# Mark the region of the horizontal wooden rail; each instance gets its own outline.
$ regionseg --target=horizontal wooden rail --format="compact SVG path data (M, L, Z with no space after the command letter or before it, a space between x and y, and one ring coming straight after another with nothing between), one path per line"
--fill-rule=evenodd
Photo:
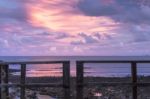
M1 84L0 87L22 87L20 86L29 87L63 87L63 84L61 83L35 83L23 84L19 84L15 83L17 84Z
M0 61L0 90L1 90L0 94L0 98L3 99L7 99L8 95L9 87L20 87L21 89L21 99L25 99L25 90L26 88L37 87L62 87L64 90L64 99L71 99L70 94L70 61L62 61L58 60L60 61L10 61L4 62ZM124 60L108 59L108 60L103 59L101 60L80 60L76 61L76 70L77 74L76 81L76 99L83 99L83 88L87 86L95 85L108 86L119 86L117 85L131 86L132 90L133 98L131 99L137 99L137 87L141 87L150 86L150 83L141 82L137 82L137 64L140 63L150 63L150 59L142 60L127 60L129 59ZM105 63L109 64L114 63L118 64L119 63L124 63L131 64L131 75L132 81L130 82L86 82L85 84L84 79L84 64L86 64L87 63ZM60 69L63 69L63 83L27 83L26 80L26 70L27 64L62 64L63 66L64 67ZM8 71L9 65L13 65L11 64L19 64L21 67L21 79L20 83L18 83L8 84ZM5 98L4 96L5 94Z
M124 83L122 82L90 82L83 84L86 86L92 85L96 85L109 86L117 86L124 85L122 86L126 85L129 86L136 85L140 87L145 87L150 86L150 82L139 82L134 84L131 82Z
M133 98L131 99L137 99L137 87L141 87L150 86L150 83L143 83L145 82L141 83L143 82L139 83L137 81L137 64L140 63L150 63L150 59L148 60L79 60L76 62L77 78L76 77L77 89L76 87L77 94L76 99L84 99L83 94L83 88L89 85L95 85L110 86L126 85L131 85L132 87L132 96ZM131 74L132 82L126 82L122 83L118 82L86 82L85 84L84 79L84 64L86 64L87 63L105 63L109 64L110 63L114 63L118 64L119 63L125 63L132 64L130 65L131 67Z
M1 65L12 64L58 64L68 62L70 61L9 61L7 62L0 62Z
M21 89L21 93L19 94L21 94L20 98L22 99L26 99L25 91L26 93L26 88L37 87L62 87L64 90L64 94L63 98L66 99L70 99L70 61L22 61L4 62L0 61L0 81L1 79L0 84L0 99L8 99L9 93L8 94L9 90L9 87L20 87ZM61 64L63 65L61 69L63 69L63 83L26 83L26 65L28 64ZM8 73L9 75L8 70L9 69L8 66L13 64L17 64L21 66L21 79L19 85L18 83L8 84Z
M81 60L83 61L77 60L77 62L80 62L84 64L85 63L133 63L131 62L140 63L150 63L150 60L142 60L144 61L140 60L133 60L135 61L127 60L95 60L97 61L91 60Z

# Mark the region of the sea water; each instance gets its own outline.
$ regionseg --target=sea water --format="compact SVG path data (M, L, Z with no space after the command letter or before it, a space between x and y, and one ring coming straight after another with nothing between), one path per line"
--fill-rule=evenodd
M105 57L99 56L52 56L54 57L46 56L0 56L0 60L7 61L43 61L60 60L67 60L71 62L71 74L72 76L76 76L76 61L79 60L149 60L150 58L150 57L146 56L133 56L135 57L127 56L123 57L115 56L103 56ZM84 76L95 76L110 77L115 76L120 77L125 76L129 76L131 75L131 71L130 66L132 64L126 63L90 63L86 64L88 63L84 64ZM37 77L54 76L62 76L62 64L33 64L27 64L27 76L30 77ZM150 64L138 64L138 75L146 75L146 76L150 75ZM16 69L20 69L20 65L14 64L16 65L10 65L10 68ZM17 75L21 74L19 73L21 72L15 72L12 74Z

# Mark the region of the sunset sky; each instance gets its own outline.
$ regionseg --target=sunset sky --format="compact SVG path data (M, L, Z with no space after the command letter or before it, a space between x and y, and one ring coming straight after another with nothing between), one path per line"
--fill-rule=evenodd
M22 55L70 55L95 55L99 56L110 55L150 55L150 0L0 0L0 56L11 55L11 56Z

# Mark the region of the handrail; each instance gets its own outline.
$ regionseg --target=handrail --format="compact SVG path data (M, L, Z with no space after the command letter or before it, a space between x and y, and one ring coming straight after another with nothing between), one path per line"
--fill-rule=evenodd
M137 87L140 86L150 86L150 83L138 83L137 80L137 64L140 63L150 63L150 60L95 60L97 61L93 60L77 60L76 63L77 67L76 65L77 76L76 81L77 85L76 89L77 95L76 99L81 99L85 98L83 96L83 89L84 87L89 85L90 84L100 84L104 86L107 85L105 86L112 85L114 86L119 85L131 85L132 87L132 99L137 99ZM92 83L90 81L90 83L88 82L84 83L84 64L86 63L130 63L131 65L131 72L132 82L123 83L119 82L109 82L111 83L106 82L102 83L96 82Z
M5 61L1 62L0 63L1 65L14 64L54 64L61 63L70 62L68 61L10 61L4 62Z
M29 87L63 87L64 91L63 90L64 94L63 98L66 99L70 99L70 61L66 61L66 60L64 61L14 61L8 62L0 61L0 92L1 90L0 95L0 99L8 99L9 93L9 87L15 86L16 87L20 87L21 89L21 94L20 98L22 99L26 99L25 94L25 89ZM28 83L27 85L26 80L26 64L56 64L58 63L64 65L62 66L63 72L63 82L62 84L58 83ZM8 84L8 69L9 65L11 65L12 64L19 64L21 67L21 80L19 84Z
M88 63L130 63L134 62L137 63L150 63L150 59L148 60L94 60L96 61L92 60L81 60L83 61L78 60L75 62Z
M1 99L7 99L8 93L8 88L13 86L22 88L21 89L21 99L25 99L25 89L29 87L63 87L64 91L64 99L71 99L70 96L70 61L66 60L62 61L64 60L42 61L43 60L39 61L0 61L0 83L1 81L0 86L1 93L0 95ZM95 85L99 84L105 86L109 86L109 85L113 86L122 85L130 85L132 86L132 90L133 98L131 99L137 99L137 88L138 86L142 87L146 86L150 86L150 83L146 82L148 83L142 82L144 83L138 82L137 81L137 64L140 63L150 63L150 58L148 58L143 60L141 59L121 59L123 60L115 59L108 59L86 60L87 59L80 60L80 59L76 61L76 75L77 73L76 82L76 99L83 99L83 88L89 85L95 84L93 85ZM126 63L131 64L131 73L132 81L130 82L102 82L104 83L98 82L84 82L84 64L86 64L87 63ZM63 64L63 81L62 85L61 83L53 84L55 83L45 83L47 84L39 83L26 83L26 65L28 64ZM8 84L8 66L12 64L19 64L21 67L21 81L20 83Z

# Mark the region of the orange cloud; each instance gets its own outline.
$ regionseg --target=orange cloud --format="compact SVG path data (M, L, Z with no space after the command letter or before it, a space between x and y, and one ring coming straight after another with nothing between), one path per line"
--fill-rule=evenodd
M29 14L30 19L29 20L30 23L35 26L39 26L44 27L50 29L48 30L59 31L74 34L82 32L91 33L96 32L100 32L105 33L114 29L117 28L117 24L112 20L110 18L104 17L95 17L85 16L76 11L75 4L76 3L75 0L72 0L68 2L67 1L57 0L50 0L52 1L46 0L41 0L36 2L35 2L33 7L33 4L27 4L27 7ZM103 25L103 23L107 24L110 26Z

